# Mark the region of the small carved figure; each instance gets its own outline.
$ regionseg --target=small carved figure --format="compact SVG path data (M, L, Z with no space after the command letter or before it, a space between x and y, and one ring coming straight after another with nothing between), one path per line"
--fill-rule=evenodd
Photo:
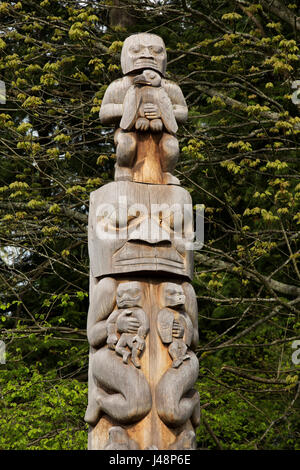
M164 78L167 58L165 45L161 38L153 34L141 33L129 36L124 43L121 55L121 64L124 77L111 83L105 92L100 111L100 119L103 124L116 124L117 128L115 138L117 161L115 169L115 180L133 180L132 172L137 154L138 133L147 129L149 120L149 132L159 132L163 120L164 128L159 143L160 164L164 177L164 181L168 184L179 184L179 180L172 175L179 155L179 144L174 134L177 129L177 123L182 123L187 119L188 111L184 97L180 88L177 84ZM137 128L133 128L136 119L128 119L135 116L139 104L136 98L137 92L143 103L143 114L138 121ZM143 86L139 87L141 80L145 81L146 76L150 77L149 70L154 71L157 75ZM120 128L120 122L125 112L124 120ZM142 71L147 71L146 75L141 76ZM162 77L159 84L158 75Z
M141 74L136 76L133 81L133 85L128 90L125 97L123 107L124 109L120 125L123 130L132 130L133 126L137 131L146 131L150 129L153 132L161 132L164 126L170 134L175 134L178 128L175 118L172 103L165 90L161 85L161 76L153 70L147 69ZM159 118L150 119L146 118L148 105L149 104L155 105L158 109Z
M107 342L109 349L115 349L116 352L123 357L123 362L127 364L130 356L135 367L140 368L139 356L144 349L145 345L145 339L149 330L149 320L146 314L142 309L142 288L140 282L129 282L119 284L116 295L118 310L115 310L110 316L107 321L107 331L108 333ZM122 332L119 339L117 335L118 330L116 324L117 320L121 321L125 316L137 319L139 322L139 326L136 334ZM126 349L127 346L130 350Z
M191 358L187 351L187 346L183 338L184 336L191 336L189 332L193 329L191 321L182 309L184 308L185 300L184 292L182 286L174 283L165 283L164 288L164 300L165 308L160 311L158 315L158 328L159 334L163 343L171 343L168 349L170 355L173 360L172 367L177 368L186 360Z
M134 440L129 438L126 430L119 426L114 426L109 429L109 437L107 442L103 450L139 450L140 448L138 444Z
M185 352L183 357L178 356L178 351L174 357L175 361L179 360L180 364L175 368L176 363L165 372L157 384L155 392L157 412L164 423L171 427L179 426L186 422L190 419L193 426L198 427L200 419L200 405L198 392L193 388L198 376L199 365L197 357L191 349L187 349L189 360L184 360ZM187 327L184 332L183 341L188 348L195 348L198 341L198 329L197 327L198 315L197 303L195 293L191 284L186 282L182 284L170 283L163 283L161 286L161 303L163 307L161 315L158 319L158 328L160 337L164 343L171 343L172 339L181 336L183 328L178 321L173 321L172 332L168 321L164 324L165 313L170 306L173 308L184 303L184 307L180 314L185 319Z

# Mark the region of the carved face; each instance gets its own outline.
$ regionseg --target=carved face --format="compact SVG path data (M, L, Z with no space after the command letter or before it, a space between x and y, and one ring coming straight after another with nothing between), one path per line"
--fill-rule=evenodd
M143 71L143 73L135 77L133 81L134 84L145 85L156 87L159 87L161 84L161 78L159 74L152 70L148 69Z
M91 271L94 277L141 271L158 271L168 272L192 278L193 270L193 251L187 247L193 236L193 219L191 198L188 192L178 186L161 185L158 192L157 185L141 185L129 183L125 181L120 181L107 184L91 194L89 217L89 248ZM168 204L161 204L161 200L168 201Z
M162 288L163 290L162 295L163 293L163 302L164 306L168 307L183 306L185 303L185 295L182 286L174 283L169 283L169 282L164 284Z
M124 76L125 75L131 72L148 68L158 71L164 76L166 71L167 58L165 46L163 40L157 35L145 33L130 35L124 42L121 55L121 65Z
M119 284L117 290L116 299L118 308L125 308L136 307L141 306L143 293L142 292L142 288L141 284L137 281L133 281L131 282L127 282Z

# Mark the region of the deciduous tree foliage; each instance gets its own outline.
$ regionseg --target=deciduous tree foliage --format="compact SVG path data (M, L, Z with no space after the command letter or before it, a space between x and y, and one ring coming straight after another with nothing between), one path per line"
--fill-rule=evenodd
M216 0L166 1L135 0L119 1L24 0L0 3L0 79L6 83L7 100L0 110L0 281L1 339L6 345L6 363L0 366L1 407L0 449L86 449L87 427L83 420L87 399L88 347L85 330L88 305L89 263L87 249L87 224L89 193L112 179L114 162L113 129L100 124L98 114L104 92L109 83L120 76L120 52L124 39L133 32L146 31L162 35L168 50L168 78L176 80L183 90L190 110L188 123L179 130L181 155L176 174L191 193L194 203L205 204L205 247L195 254L195 278L193 283L198 296L200 340L198 350L200 371L198 383L202 406L202 421L197 435L199 449L296 449L299 444L297 417L299 410L299 381L297 364L292 361L292 343L299 338L300 275L298 266L300 213L299 152L298 140L300 129L299 107L291 101L293 80L299 79L299 15L296 4L282 0L249 2L245 0L222 2Z

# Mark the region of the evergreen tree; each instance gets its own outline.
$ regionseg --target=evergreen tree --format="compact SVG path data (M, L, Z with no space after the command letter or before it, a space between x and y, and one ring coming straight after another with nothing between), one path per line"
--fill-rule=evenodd
M133 32L153 32L165 39L168 55L168 77L179 83L184 92L190 112L187 124L179 129L181 156L175 174L191 193L194 203L205 204L205 247L195 254L195 278L193 284L198 295L200 340L198 351L200 370L198 385L202 404L202 422L197 435L199 448L221 449L296 449L299 444L297 421L300 388L297 365L292 362L293 341L299 340L300 273L297 262L299 257L300 190L299 177L299 106L292 101L293 84L299 77L299 50L297 43L300 26L297 5L283 0L250 2L243 0L220 2L216 0L122 1L25 0L0 3L0 79L6 83L7 103L0 106L0 276L1 339L6 345L6 364L0 365L1 410L0 449L85 449L87 439L87 426L83 420L87 399L88 347L85 330L88 305L89 265L87 247L87 224L89 193L112 180L115 159L112 128L101 126L98 116L102 98L109 83L121 76L120 53L124 39Z

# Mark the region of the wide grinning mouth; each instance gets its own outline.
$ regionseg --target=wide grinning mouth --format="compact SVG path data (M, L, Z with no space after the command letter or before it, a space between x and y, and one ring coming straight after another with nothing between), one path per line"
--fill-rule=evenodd
M120 260L121 259L114 261L114 266L138 265L151 264L157 264L175 267L178 268L182 268L184 267L184 263L182 261L178 261L172 260L166 258L148 257L150 258L147 257L143 258L136 258Z
M148 64L147 63L155 65L157 64L156 60L153 58L140 58L135 61L135 62L137 65L142 64L146 64L144 63Z
M135 299L130 300L118 301L118 306L121 307L131 307L135 305L139 298L140 297L136 297Z

